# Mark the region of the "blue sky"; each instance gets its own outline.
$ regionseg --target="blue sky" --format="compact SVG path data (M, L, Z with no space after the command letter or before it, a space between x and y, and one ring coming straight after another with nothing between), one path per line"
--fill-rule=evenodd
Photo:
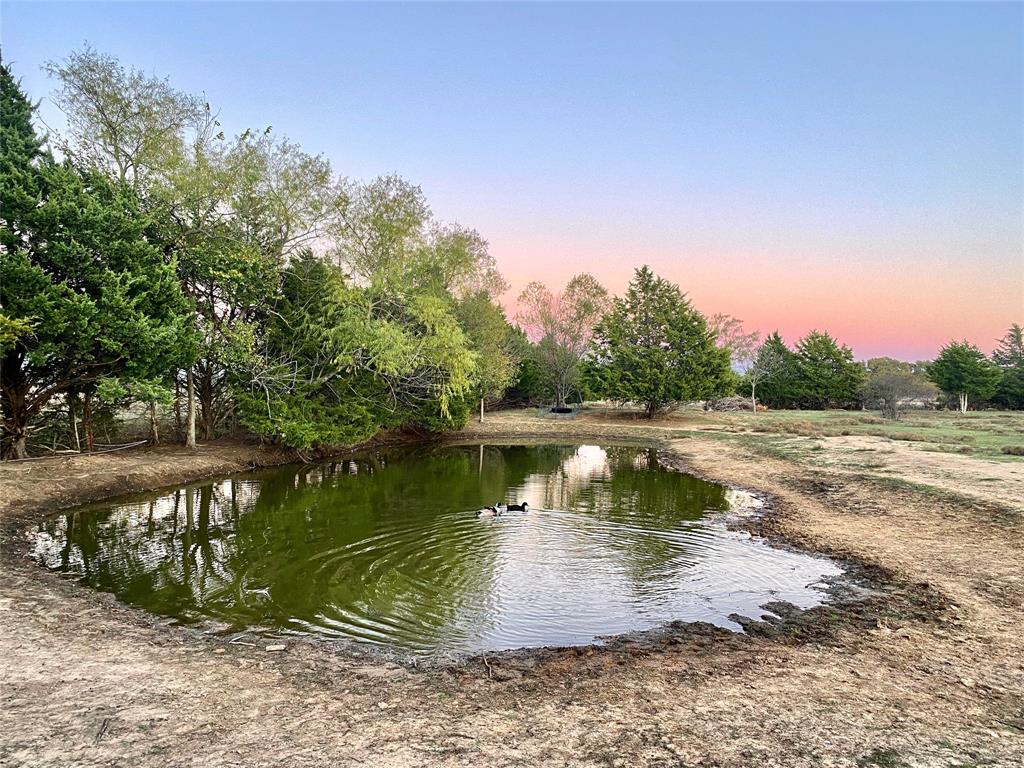
M165 76L181 89L205 93L230 130L267 126L330 158L338 172L358 179L395 171L422 185L437 216L479 228L516 289L535 277L557 286L577 271L592 271L618 291L641 262L679 283L705 312L726 311L765 331L778 327L791 339L812 327L833 329L862 356L884 352L924 358L953 336L987 343L1013 321L1024 321L1024 96L1024 6L1017 4L779 4L201 4L197 3L41 4L3 3L2 53L35 99L53 90L40 65L87 42L133 66ZM46 102L40 112L49 123L61 122Z

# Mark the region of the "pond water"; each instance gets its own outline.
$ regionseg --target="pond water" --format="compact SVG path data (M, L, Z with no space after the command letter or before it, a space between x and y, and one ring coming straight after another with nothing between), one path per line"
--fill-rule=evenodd
M830 560L774 548L747 533L727 530L720 513L730 510L735 491L661 467L653 449L584 445L448 445L394 449L316 465L265 470L131 500L84 507L41 524L35 550L43 565L77 576L84 585L113 593L125 602L187 622L215 621L233 628L308 633L386 646L406 653L463 652L588 643L603 636L651 628L672 620L702 620L738 630L730 614L760 617L764 602L783 599L805 608L822 601L821 580L841 573ZM476 510L497 500L530 502L530 511L477 519Z

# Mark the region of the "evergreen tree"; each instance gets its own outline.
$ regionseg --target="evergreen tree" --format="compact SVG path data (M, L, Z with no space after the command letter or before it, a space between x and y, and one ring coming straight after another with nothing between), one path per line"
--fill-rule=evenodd
M3 455L23 458L32 421L55 395L69 391L84 392L89 397L103 377L122 376L143 381L173 365L182 357L188 337L183 317L186 306L175 277L174 267L144 236L149 224L132 189L98 174L55 163L44 153L31 125L31 106L6 67L0 65L0 112L3 116L3 144L0 148L0 187L3 191L0 242L0 304L5 318L2 367Z
M758 380L757 389L761 402L773 408L789 408L798 407L801 393L797 356L785 343L777 330L769 335L759 349L753 368L758 372Z
M853 360L853 351L847 345L839 345L835 339L827 333L813 330L796 343L796 367L798 382L798 399L800 407L816 409L850 407L856 404L865 379L864 367Z
M685 401L705 399L725 392L730 380L729 352L715 345L715 334L710 330L704 317L693 308L677 286L654 275L648 266L637 269L624 298L615 298L611 311L605 315L595 329L593 370L599 383L595 388L612 399L642 403L649 418L663 409Z
M1002 369L1003 375L993 400L1001 406L1013 409L1024 409L1024 328L1015 323L1008 330L1006 334L999 342L991 357L993 362Z
M237 394L241 421L256 433L273 441L301 450L363 441L379 430L382 414L376 412L372 382L359 367L360 332L365 323L365 310L358 291L348 286L340 269L317 259L309 251L301 253L283 272L278 300L266 323L258 357L250 371L248 387Z
M959 410L964 413L968 411L969 401L979 402L987 400L996 392L1003 374L996 365L987 359L978 347L966 341L950 343L943 347L935 361L928 368L927 377L949 396L957 398Z

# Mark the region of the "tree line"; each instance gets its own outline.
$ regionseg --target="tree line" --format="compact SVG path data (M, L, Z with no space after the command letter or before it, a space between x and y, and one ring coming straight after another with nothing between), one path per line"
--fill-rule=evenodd
M519 296L520 313L510 322L497 299L508 289L481 234L466 226L436 220L421 189L395 174L361 183L338 176L324 156L311 154L267 127L226 136L216 110L206 101L87 47L46 68L59 85L54 97L68 124L61 134L42 135L35 129L35 108L8 67L0 62L0 392L3 457L23 458L30 440L46 431L56 444L93 449L97 424L131 408L148 413L150 441L158 442L165 415L170 413L176 437L189 445L240 429L298 450L359 442L387 428L434 432L461 427L474 409L500 402L553 401L558 409L587 396L640 404L650 416L681 403L743 392L772 407L851 407L898 390L897 404L925 375L964 406L985 399L1021 408L1024 362L1018 325L990 361L968 344L952 344L928 367L873 361L864 366L827 333L812 332L789 350L777 333L762 341L729 316L704 317L677 287L641 267L623 297L611 297L592 275L576 275L559 294L533 282Z

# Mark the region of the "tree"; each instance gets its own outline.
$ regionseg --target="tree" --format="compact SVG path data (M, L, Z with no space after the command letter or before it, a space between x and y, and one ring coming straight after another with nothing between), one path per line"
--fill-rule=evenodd
M310 251L300 253L283 272L279 294L261 335L261 351L249 373L248 389L238 394L241 421L259 435L299 450L357 442L369 438L379 429L384 416L378 404L375 382L362 357L368 342L363 294L347 285L341 270L314 257Z
M334 233L337 242L330 255L351 275L364 294L366 317L371 329L390 336L390 341L373 354L375 371L388 383L382 395L405 426L433 431L461 426L468 414L470 389L478 382L477 356L459 322L458 303L476 293L504 290L504 282L496 272L485 241L476 233L456 225L441 225L433 220L421 189L394 175L349 188Z
M549 390L554 394L556 408L565 408L569 396L578 387L580 379L580 365L593 337L593 329L608 307L608 292L590 275L586 273L574 276L561 294L552 294L541 282L532 282L523 290L518 299L521 308L516 320L535 341L535 358Z
M928 378L949 396L957 398L960 412L967 413L970 400L984 401L990 398L996 392L1003 374L998 366L987 359L978 347L966 341L949 343L941 349L936 359L928 368Z
M707 320L709 327L715 335L717 346L725 348L729 350L732 363L738 365L741 371L746 371L753 362L759 348L760 333L756 331L750 332L746 331L741 320L726 314L717 313Z
M867 377L863 389L863 396L866 403L877 406L886 418L898 420L901 412L908 402L916 399L932 399L935 395L935 387L915 370L911 364L890 358L884 357L869 359L866 364Z
M536 345L531 344L525 332L519 326L511 326L511 338L512 354L518 361L516 376L504 394L504 399L511 404L536 406L542 403L547 393L546 385L536 349Z
M839 407L849 407L857 402L865 376L864 368L853 360L853 351L845 345L840 345L829 333L813 330L796 343L797 369L800 407L820 409Z
M31 106L6 67L0 66L0 111L4 117L0 165L3 212L0 229L0 306L11 327L23 330L4 343L2 365L3 455L24 458L31 421L54 396L67 392L85 392L86 405L102 377L117 376L146 379L179 361L186 345L185 306L172 265L145 237L150 222L142 213L133 190L94 171L80 171L67 163L57 164L44 154L31 126Z
M471 348L477 356L473 390L475 398L479 401L480 421L484 418L485 402L499 399L516 379L519 367L518 346L512 327L508 323L502 308L493 302L486 292L480 291L462 300L457 306L456 312L461 326L467 337Z
M792 354L782 341L780 337L776 331L769 339L754 348L749 358L750 362L746 369L744 377L750 388L751 405L753 414L757 412L757 386L764 381L769 380L784 368Z
M115 58L85 46L82 50L73 52L62 62L48 61L45 70L62 83L53 100L67 117L69 137L60 144L61 151L80 165L99 169L121 182L131 184L136 191L141 191L146 180L153 175L160 175L179 162L185 151L184 133L189 130L201 131L212 119L208 106L198 98L174 89L166 80L149 76L139 70L124 68Z
M750 373L755 378L751 381L752 393L760 386L760 398L762 402L774 408L787 408L798 407L801 390L797 356L785 343L777 330L765 339L764 343L759 347L755 363Z
M1014 322L1008 330L1004 337L998 341L998 345L991 356L993 362L1002 369L1003 375L993 399L1002 406L1013 409L1024 409L1024 328Z
M188 405L186 443L194 446L197 410L203 437L208 440L233 413L232 368L244 369L253 363L255 326L275 292L278 271L289 256L325 235L344 198L344 190L333 179L329 162L323 156L307 154L295 143L273 137L271 130L247 130L233 139L226 139L208 103L172 87L167 81L124 67L115 59L88 47L47 68L62 83L54 99L68 117L70 135L62 146L68 155L134 187L143 197L155 224L150 235L177 264L182 290L194 305L192 358L176 376L176 390L184 390Z
M753 376L749 376L756 360L759 348L760 332L746 332L741 320L726 314L717 313L707 321L715 335L716 345L729 351L731 363L734 373L734 391L738 391L745 384L751 385L751 399L752 411L756 413L756 401L754 390L762 373L758 372ZM735 374L737 370L745 376L741 377Z
M642 403L649 419L660 411L681 402L707 398L724 392L730 375L728 350L715 346L715 336L702 315L693 308L677 286L654 275L645 265L636 271L624 297L615 299L611 311L604 316L596 327L593 345L596 371L604 394L616 400Z

